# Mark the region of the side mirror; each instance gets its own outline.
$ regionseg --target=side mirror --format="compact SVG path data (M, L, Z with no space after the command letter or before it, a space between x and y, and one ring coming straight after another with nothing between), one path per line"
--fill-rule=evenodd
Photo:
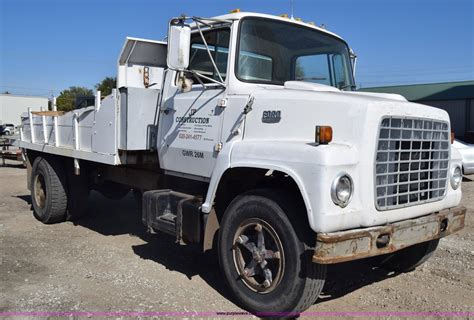
M178 19L174 19L170 21L168 35L167 58L167 62L168 68L179 71L182 71L189 67L189 63L190 44L191 38L191 30L190 26L185 24L182 20Z

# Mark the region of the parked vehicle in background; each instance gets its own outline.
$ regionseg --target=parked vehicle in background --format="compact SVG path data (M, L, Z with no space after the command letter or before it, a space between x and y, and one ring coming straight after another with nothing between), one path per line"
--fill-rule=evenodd
M462 157L462 164L463 174L467 175L472 174L474 174L474 144L470 144L457 139L455 139L453 145L460 153Z
M4 125L0 125L0 135L13 135L15 132L15 126L12 124L2 124Z
M45 224L78 218L87 212L85 204L92 188L113 199L123 196L131 189L142 198L142 219L148 230L169 233L181 244L201 244L204 251L216 248L222 272L222 281L226 282L238 305L252 312L302 312L313 304L323 289L328 264L379 256L382 267L400 272L411 271L428 259L437 247L439 239L463 228L466 208L461 207L461 156L451 145L450 117L444 110L409 102L400 95L356 92L353 71L355 56L342 38L312 24L281 17L252 13L234 13L213 18L181 17L170 20L167 42L132 38L127 39L118 60L117 89L102 100L97 92L95 105L66 112L57 111L53 100L52 111L30 112L22 116L20 147L24 149L28 164L28 180L35 217Z

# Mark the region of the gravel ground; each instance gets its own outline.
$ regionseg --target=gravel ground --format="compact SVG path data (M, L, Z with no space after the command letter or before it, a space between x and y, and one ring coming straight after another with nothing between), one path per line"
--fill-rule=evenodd
M218 265L208 256L201 254L198 247L175 245L171 236L147 234L141 223L139 211L131 195L120 201L108 200L93 192L89 201L90 218L85 218L75 223L69 222L52 225L44 225L36 221L32 214L29 192L26 188L26 170L9 161L7 167L0 167L0 312L68 312L73 311L108 312L212 312L216 311L237 312L242 311L233 303L222 283ZM465 230L441 240L439 248L428 262L413 272L405 274L388 274L384 270L374 269L364 260L331 266L322 297L307 311L314 312L353 312L346 317L360 317L354 312L403 312L408 315L420 312L439 312L431 317L449 317L449 312L464 312L463 318L474 317L474 182L466 178L463 184L463 203L468 209Z

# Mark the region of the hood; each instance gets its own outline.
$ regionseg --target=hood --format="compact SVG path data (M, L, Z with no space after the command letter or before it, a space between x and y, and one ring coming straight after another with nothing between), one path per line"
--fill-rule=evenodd
M407 101L407 99L401 95L397 94L383 93L361 92L359 91L342 91L334 87L328 85L316 83L300 81L287 81L283 84L285 89L294 90L319 91L317 92L338 92L346 94L370 97L382 98L390 100L403 101Z
M295 82L285 83L285 87L273 88L260 88L250 93L254 98L252 109L246 116L244 139L300 141L314 141L314 131L316 125L330 125L333 129L333 142L350 145L364 144L367 139L375 143L379 126L382 118L387 116L413 118L435 119L449 122L449 116L445 110L410 102L396 95L370 94L355 92L343 91L324 85L293 81Z

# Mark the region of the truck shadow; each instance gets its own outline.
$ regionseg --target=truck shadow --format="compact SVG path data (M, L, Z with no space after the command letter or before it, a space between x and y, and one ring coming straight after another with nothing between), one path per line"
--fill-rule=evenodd
M321 294L317 301L319 303L333 300L339 298L371 284L397 276L399 273L375 267L375 262L371 259L363 259L359 260L331 265L328 266L328 271L325 285Z
M175 243L174 237L163 234L149 234L141 221L141 213L131 193L121 200L108 200L96 192L92 192L89 198L88 215L74 222L75 225L84 227L106 236L114 236L127 234L141 238L145 243L137 245L132 245L132 249L136 255L145 260L150 260L165 266L168 270L180 272L189 279L198 276L225 298L236 303L225 287L219 268L215 252L202 253L201 248L196 245L181 246ZM370 259L356 261L337 264L328 266L328 272L326 282L317 304L333 300L346 295L368 285L396 276L396 273L373 267ZM16 196L24 201L31 205L30 196Z
M15 197L24 201L29 205L30 205L30 211L31 209L32 211L32 207L31 204L32 206L31 196L29 195L19 195L15 196Z
M220 272L217 260L213 252L203 253L198 245L180 245L176 243L174 237L164 234L152 234L147 231L141 220L141 212L131 193L121 200L111 200L107 199L95 192L91 192L89 199L89 212L88 216L80 219L75 222L76 225L84 227L107 236L113 236L127 234L138 237L144 241L144 244L132 245L133 252L142 259L154 261L164 266L169 270L179 272L183 274L189 279L198 276L225 298L231 301L233 301L224 286Z

